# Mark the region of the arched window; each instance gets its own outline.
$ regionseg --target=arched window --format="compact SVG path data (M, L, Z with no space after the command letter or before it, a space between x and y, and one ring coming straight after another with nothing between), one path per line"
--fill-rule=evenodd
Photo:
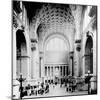
M17 58L17 64L16 62L17 67L17 71L16 72L18 78L20 74L22 74L24 78L25 77L27 76L27 53L26 40L24 35L23 30L19 30L21 29L17 30L16 35L16 42L17 52L16 51Z
M91 74L92 72L93 74L93 41L91 36L88 36L86 43L85 50L85 73L87 74L89 70Z
M63 41L63 38L58 37L54 37L50 39L51 40L45 41L48 43L44 46L46 46L45 49L45 64L67 64L68 62L68 49L69 51L68 45L65 41L64 39Z
M64 40L61 39L57 37L56 37L52 39L48 42L46 49L46 51L67 51L67 47L64 41Z

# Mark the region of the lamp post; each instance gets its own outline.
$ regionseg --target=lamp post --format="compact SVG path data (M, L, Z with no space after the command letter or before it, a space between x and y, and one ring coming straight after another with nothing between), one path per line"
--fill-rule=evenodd
M74 51L70 52L70 57L72 60L72 76L74 76L74 67L73 58L74 52L72 52Z
M23 95L22 96L23 92L22 82L26 80L26 78L22 78L22 71L21 60L24 58L30 58L27 56L22 56L21 53L21 47L18 52L17 50L17 57L20 61L20 77L15 80L18 80L20 83L20 88L19 86L20 94L20 99L22 99Z
M22 73L19 78L15 79L18 80L20 83L20 88L19 86L20 94L20 99L22 99L23 95L22 96L23 92L23 89L22 82L26 80L26 78L22 78Z

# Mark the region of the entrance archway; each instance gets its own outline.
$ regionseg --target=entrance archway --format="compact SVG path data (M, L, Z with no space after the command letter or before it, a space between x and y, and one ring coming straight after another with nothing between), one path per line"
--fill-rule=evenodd
M52 83L52 80L55 80L55 77L58 82L59 82L61 78L63 78L68 75L69 71L69 49L70 51L69 46L69 42L67 42L67 40L62 35L58 35L56 34L54 35L53 35L49 37L48 38L45 42L44 53L44 65L45 69L44 67L45 77L47 78L46 82L48 80L49 83L51 81Z
M88 36L86 43L85 50L85 74L89 73L88 72L89 70L92 75L93 71L93 41L91 36Z
M18 78L20 74L24 75L22 76L26 78L27 76L27 47L26 40L24 35L23 30L19 29L18 31L17 29L16 36L16 46L17 52L16 50L16 55L17 59L16 57L17 61L16 66L17 64L16 68L17 66L16 70L17 68L16 73Z

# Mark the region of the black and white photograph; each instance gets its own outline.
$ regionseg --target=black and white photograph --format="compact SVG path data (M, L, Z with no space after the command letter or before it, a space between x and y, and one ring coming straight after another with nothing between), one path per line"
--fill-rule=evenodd
M97 38L98 34L97 19L97 14L98 6L94 5L89 5L62 3L57 3L33 1L12 0L12 99L28 99L54 97L63 97L83 95L96 95L98 90L97 85L98 81L97 80L98 75L97 56Z

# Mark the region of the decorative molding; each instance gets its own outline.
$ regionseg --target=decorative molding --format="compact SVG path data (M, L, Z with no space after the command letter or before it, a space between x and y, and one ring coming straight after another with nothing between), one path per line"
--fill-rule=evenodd
M31 39L31 49L32 51L36 50L36 48L37 40L35 39Z
M79 52L81 50L81 46L79 45L77 45L76 50Z
M36 50L36 44L32 43L31 45L31 49L32 51Z
M88 30L86 34L87 38L89 37L93 37L93 33L89 31Z
M75 43L81 43L81 39L77 40L76 39Z
M76 50L79 52L81 49L81 39L76 40L75 42L77 45Z
M70 51L72 52L69 52L70 58L73 58L74 55L74 51Z
M32 44L33 43L37 43L37 39L31 39Z

